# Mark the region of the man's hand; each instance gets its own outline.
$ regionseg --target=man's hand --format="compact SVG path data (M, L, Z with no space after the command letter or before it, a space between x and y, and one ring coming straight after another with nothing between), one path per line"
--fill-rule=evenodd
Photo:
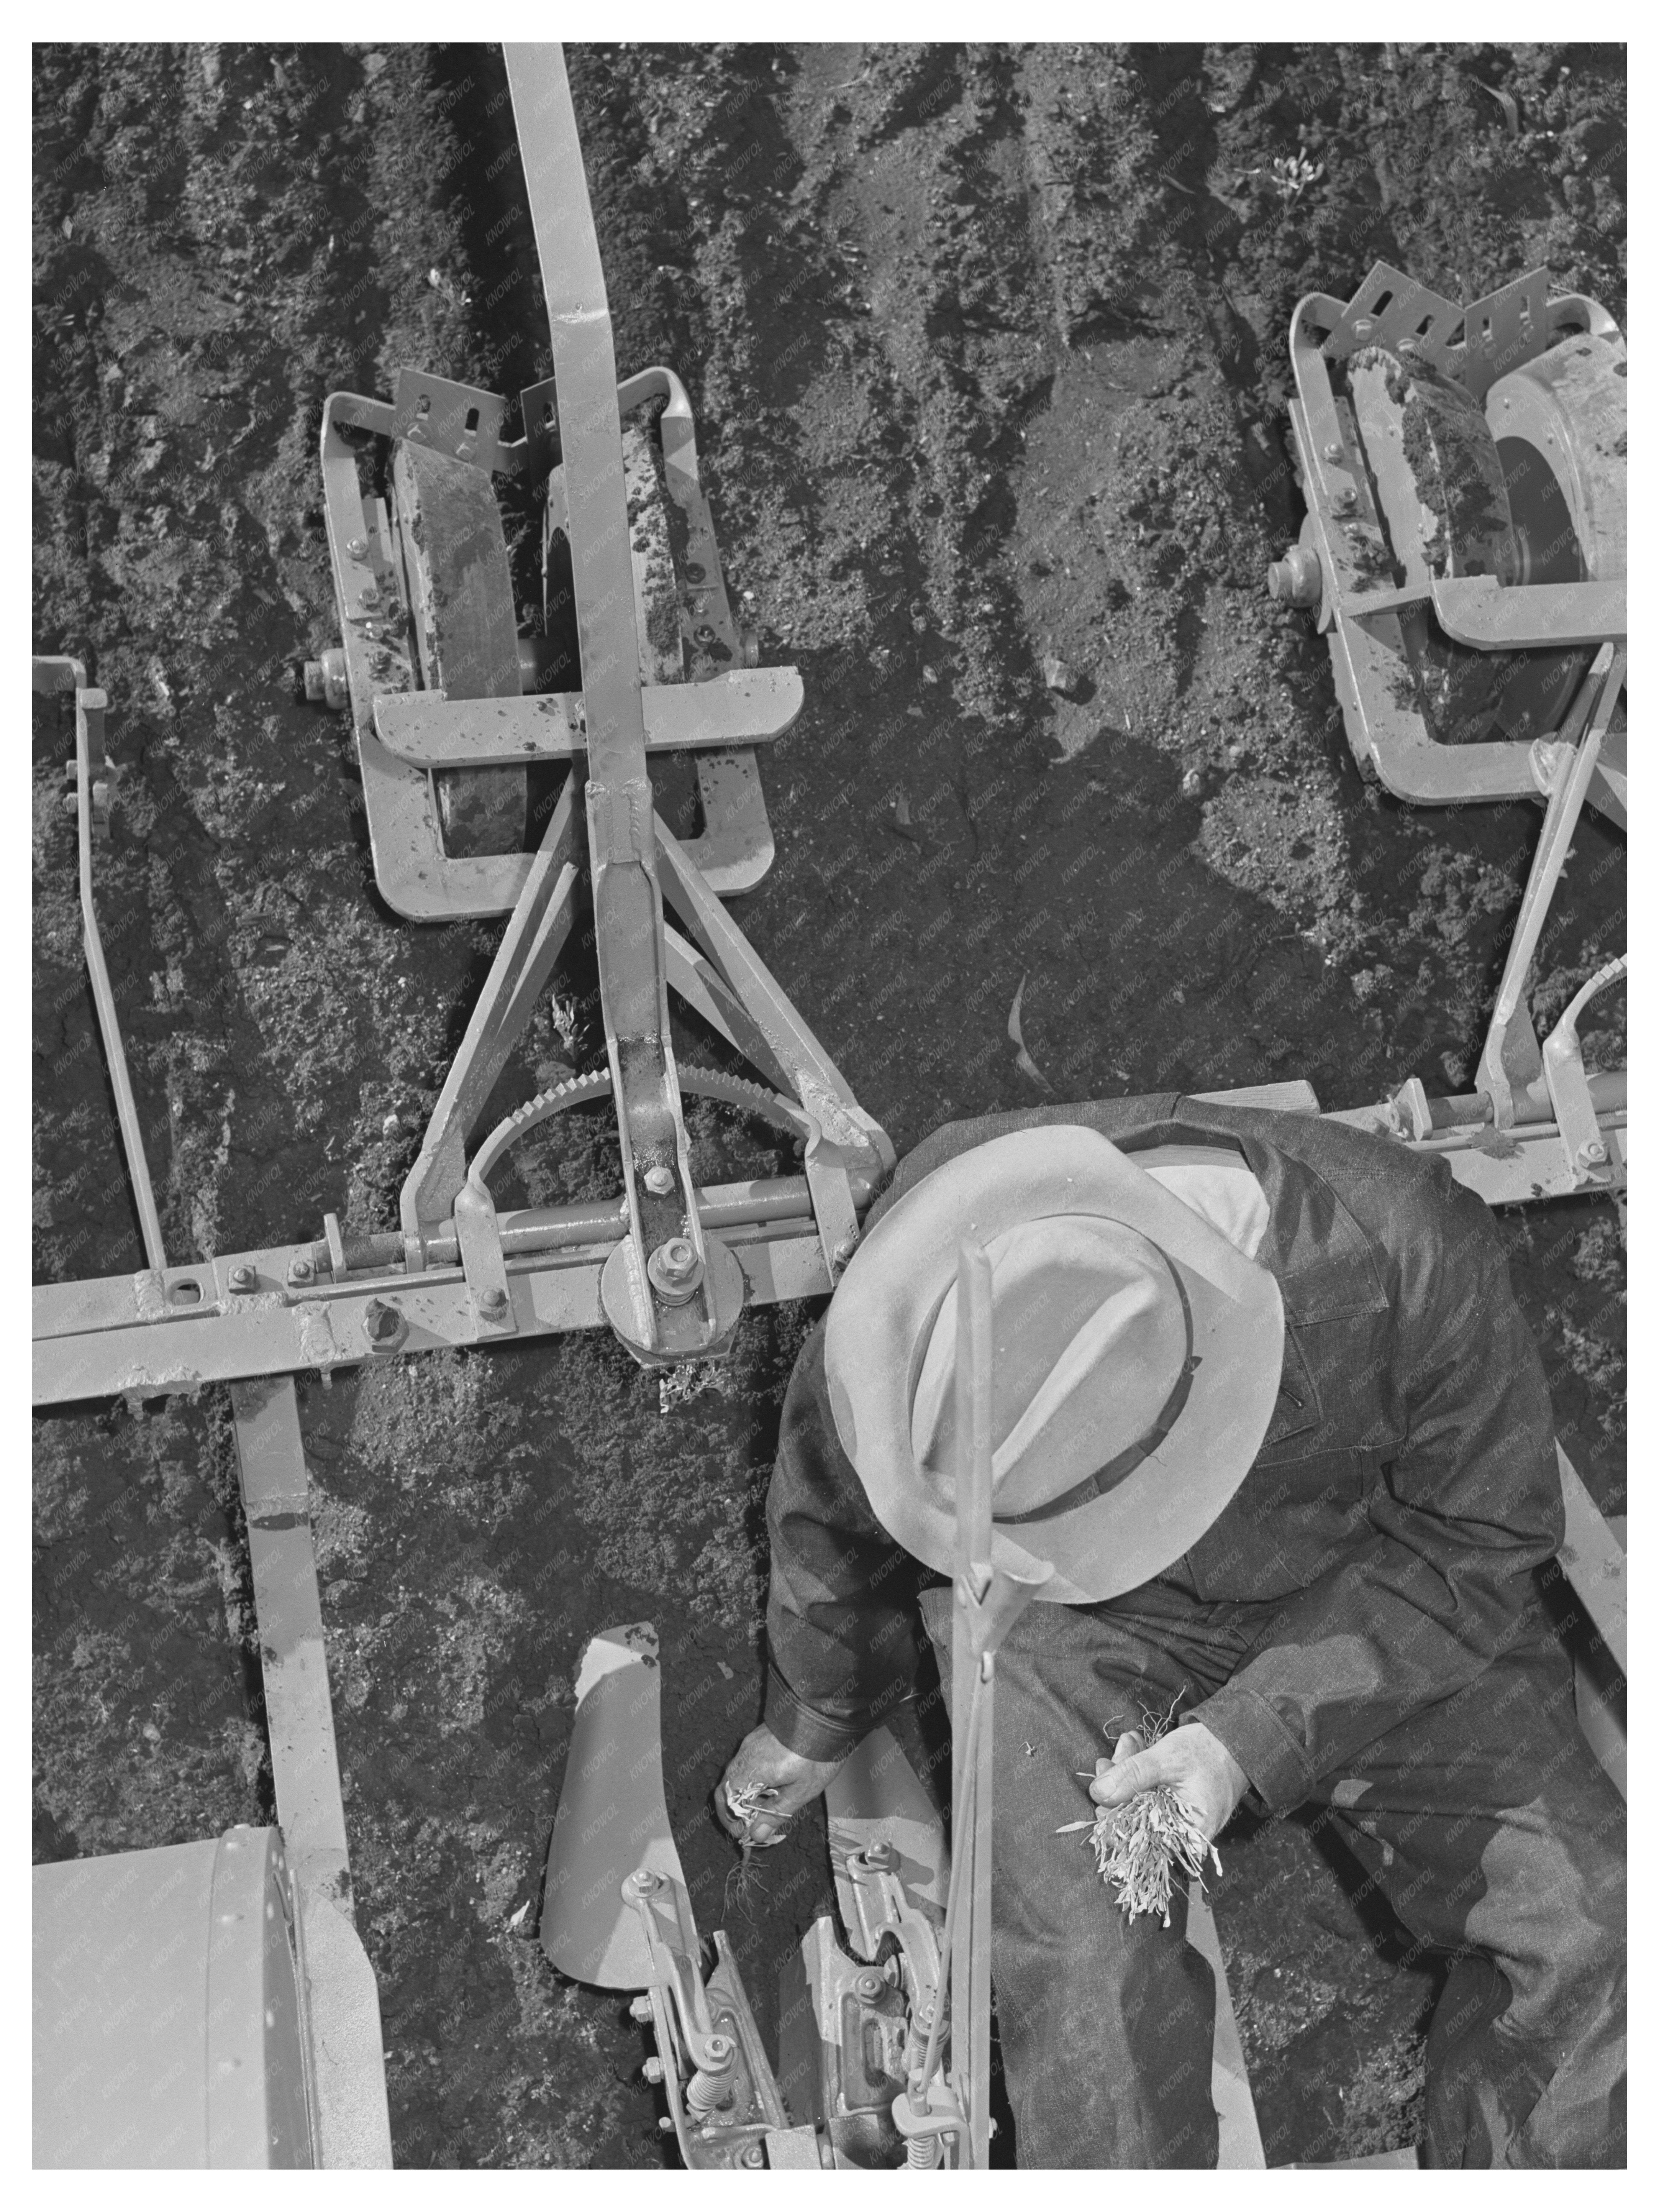
M750 1731L737 1749L713 1796L716 1817L726 1832L745 1844L763 1847L782 1842L794 1814L823 1791L844 1761L814 1761L788 1748L763 1724ZM747 1823L732 1813L732 1799L758 1791L772 1791L757 1807Z
M1207 1841L1212 1844L1249 1787L1247 1776L1237 1762L1201 1722L1178 1725L1147 1748L1138 1733L1130 1730L1119 1737L1112 1759L1100 1758L1088 1794L1097 1805L1109 1808L1124 1806L1133 1796L1161 1785L1170 1788L1195 1817Z

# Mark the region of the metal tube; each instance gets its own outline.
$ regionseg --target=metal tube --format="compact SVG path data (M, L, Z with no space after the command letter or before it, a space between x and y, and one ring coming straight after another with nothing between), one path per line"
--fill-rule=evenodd
M499 1216L502 1252L514 1257L569 1248L613 1243L628 1231L624 1202L620 1195L611 1200L513 1210ZM802 1176L762 1178L699 1190L699 1217L713 1230L812 1220L811 1190ZM344 1238L345 1260L349 1271L380 1273L403 1267L405 1254L404 1238L397 1232L374 1232ZM426 1264L434 1267L459 1265L459 1245L452 1218L422 1234ZM319 1240L306 1249L316 1273L331 1271L327 1243Z
M1490 1103L1484 1092L1430 1099L1429 1107L1434 1129L1482 1125L1490 1119ZM1599 1112L1620 1112L1627 1109L1628 1071L1621 1069L1593 1073L1588 1079L1591 1097ZM1515 1095L1514 1122L1517 1127L1553 1121L1554 1109L1541 1077Z

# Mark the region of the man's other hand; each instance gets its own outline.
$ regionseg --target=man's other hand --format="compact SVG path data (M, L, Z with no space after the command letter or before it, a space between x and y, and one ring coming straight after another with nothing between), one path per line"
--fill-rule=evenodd
M714 1810L722 1827L740 1841L762 1847L782 1842L794 1814L823 1791L844 1761L815 1761L789 1749L763 1724L751 1730L740 1744L714 1793ZM757 1805L747 1824L732 1813L731 1800L749 1792L774 1792Z
M1148 1747L1136 1732L1129 1731L1119 1737L1112 1759L1100 1758L1088 1794L1097 1805L1108 1808L1122 1806L1137 1795L1161 1785L1171 1789L1197 1820L1206 1841L1213 1843L1244 1794L1249 1784L1246 1773L1221 1743L1200 1722L1180 1724Z

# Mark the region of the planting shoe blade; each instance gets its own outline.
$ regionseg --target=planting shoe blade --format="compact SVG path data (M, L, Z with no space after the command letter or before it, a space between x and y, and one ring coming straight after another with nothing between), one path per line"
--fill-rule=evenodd
M649 1954L639 1913L621 1895L622 1883L641 1867L684 1886L684 1875L670 1826L663 1784L658 1635L650 1622L608 1628L592 1638L583 1655L576 1685L576 1711L548 1857L542 1922L543 1948L561 1972L606 1989L644 1990L653 1979Z

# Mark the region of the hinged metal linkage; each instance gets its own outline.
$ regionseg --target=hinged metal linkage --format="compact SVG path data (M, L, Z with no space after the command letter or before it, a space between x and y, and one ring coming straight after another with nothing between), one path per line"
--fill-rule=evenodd
M416 917L511 911L511 920L399 1203L404 1273L430 1279L453 1251L466 1287L464 1315L441 1299L399 1304L397 1326L418 1344L422 1319L477 1342L587 1319L590 1285L550 1316L514 1287L506 1225L497 1221L487 1175L506 1143L591 1091L549 1093L502 1127L469 1174L464 1150L569 933L577 888L578 787L572 773L533 858L520 852L527 763L586 762L581 793L611 1095L617 1115L623 1186L598 1261L598 1311L638 1358L650 1364L722 1353L756 1285L742 1259L705 1219L689 1155L669 1015L669 986L754 1064L774 1090L760 1109L803 1137L805 1204L831 1287L857 1243L860 1213L892 1168L891 1148L720 905L719 896L757 882L773 854L753 750L790 726L803 702L796 672L758 669L756 640L734 624L700 476L690 401L672 373L657 368L617 386L606 298L562 58L554 46L506 50L525 172L552 336L554 375L522 394L523 438L507 442L501 398L405 370L391 404L337 393L324 412L323 470L343 634L340 668L356 723L378 882L392 904ZM545 494L544 632L514 639L505 546L489 476L529 471ZM672 747L694 751L706 823L683 846L655 817L646 757ZM390 499L365 494L351 438L367 435L391 450ZM342 1340L326 1311L313 1311L308 1338L352 1349L358 1316ZM660 399L657 441L628 415ZM704 1079L703 1091L749 1108L747 1092ZM325 700L341 691L325 664L310 687ZM667 926L665 894L690 935Z

